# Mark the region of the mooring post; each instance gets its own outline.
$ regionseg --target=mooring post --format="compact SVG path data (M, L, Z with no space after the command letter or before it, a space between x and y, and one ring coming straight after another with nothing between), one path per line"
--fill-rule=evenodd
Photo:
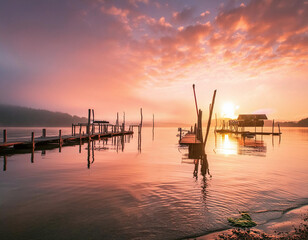
M204 142L203 143L203 144L204 149L207 141L207 140L210 128L211 123L212 115L213 110L215 101L216 93L217 90L214 90L214 92L211 105L210 114L209 116L207 128Z
M280 128L280 124L278 124L279 134L280 136L281 133Z
M91 114L91 109L88 109L88 119L87 132L86 130L87 134L90 134L90 128Z
M140 126L142 127L143 123L143 119L142 108L140 108L140 112L141 116Z
M46 136L46 129L42 129L42 137L45 138Z
M71 132L72 130L72 135L74 135L74 130L73 132L74 126L73 122L72 124L72 127Z
M180 142L182 138L182 128L179 128L180 134Z
M34 133L33 131L31 134L31 137L32 149L36 148L35 147Z
M3 131L3 143L6 143L7 141L7 131L5 128Z
M59 145L62 145L62 132L60 128L59 133Z
M125 125L123 121L122 126L122 133L124 133L125 129Z
M81 130L82 126L80 124L79 131L79 137L81 140Z
M274 134L274 120L273 118L272 129L272 134Z

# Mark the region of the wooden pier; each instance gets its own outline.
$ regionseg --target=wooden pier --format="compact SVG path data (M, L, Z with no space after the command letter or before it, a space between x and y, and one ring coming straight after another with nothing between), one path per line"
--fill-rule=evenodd
M42 129L42 135L36 138L33 131L28 139L23 138L19 138L8 140L7 135L8 134L6 129L3 130L3 140L0 144L0 154L12 153L15 151L19 151L23 149L29 149L42 148L50 146L62 146L63 144L70 145L78 144L83 141L89 140L99 140L102 138L107 138L115 136L120 136L129 135L134 133L134 127L138 127L138 133L142 132L141 131L142 125L142 108L141 111L141 120L140 124L134 124L128 126L128 130L125 129L125 116L122 124L119 123L118 114L117 115L116 124L111 124L107 121L100 121L94 120L94 110L89 108L88 123L84 123L72 124L72 133L68 135L62 135L62 131L60 130L58 136L47 136L46 129ZM93 117L91 118L91 112Z

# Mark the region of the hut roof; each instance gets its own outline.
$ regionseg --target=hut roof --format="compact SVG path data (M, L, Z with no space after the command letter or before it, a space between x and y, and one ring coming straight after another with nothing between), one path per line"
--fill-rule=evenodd
M264 120L268 119L266 115L267 114L240 114L237 119L237 120L242 121L258 120Z

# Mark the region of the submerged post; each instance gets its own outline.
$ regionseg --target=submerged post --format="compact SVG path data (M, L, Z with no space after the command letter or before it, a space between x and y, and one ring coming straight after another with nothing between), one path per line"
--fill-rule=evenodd
M207 141L207 140L210 128L212 116L212 114L214 106L216 94L217 90L215 90L213 96L211 106L209 117L208 122L206 133L204 143L203 142L204 147L204 149Z
M5 128L3 131L3 143L6 143L7 141L7 131Z

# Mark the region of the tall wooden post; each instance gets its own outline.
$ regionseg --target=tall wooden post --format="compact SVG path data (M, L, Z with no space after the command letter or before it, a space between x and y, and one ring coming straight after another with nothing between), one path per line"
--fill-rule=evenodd
M31 139L32 149L36 148L35 147L34 133L33 131L31 134Z
M280 136L281 133L280 128L280 124L278 124L279 134Z
M207 140L210 128L212 116L214 106L216 94L217 89L216 91L215 89L213 96L211 106L209 117L208 122L206 133L204 143L203 143L204 145L204 149L207 141Z
M182 138L182 128L179 128L180 134L180 142Z
M60 128L59 133L59 145L62 145L62 132Z
M88 109L88 121L87 130L87 134L90 134L90 129L91 115L91 109Z
M73 137L74 134L74 124L72 122L72 126L71 133Z
M46 136L46 129L42 129L42 137L45 138Z
M141 118L140 125L142 128L143 123L143 119L142 108L140 108L140 112Z
M5 128L3 131L3 143L7 143L7 131Z
M272 134L274 134L274 120L273 118L272 129Z

